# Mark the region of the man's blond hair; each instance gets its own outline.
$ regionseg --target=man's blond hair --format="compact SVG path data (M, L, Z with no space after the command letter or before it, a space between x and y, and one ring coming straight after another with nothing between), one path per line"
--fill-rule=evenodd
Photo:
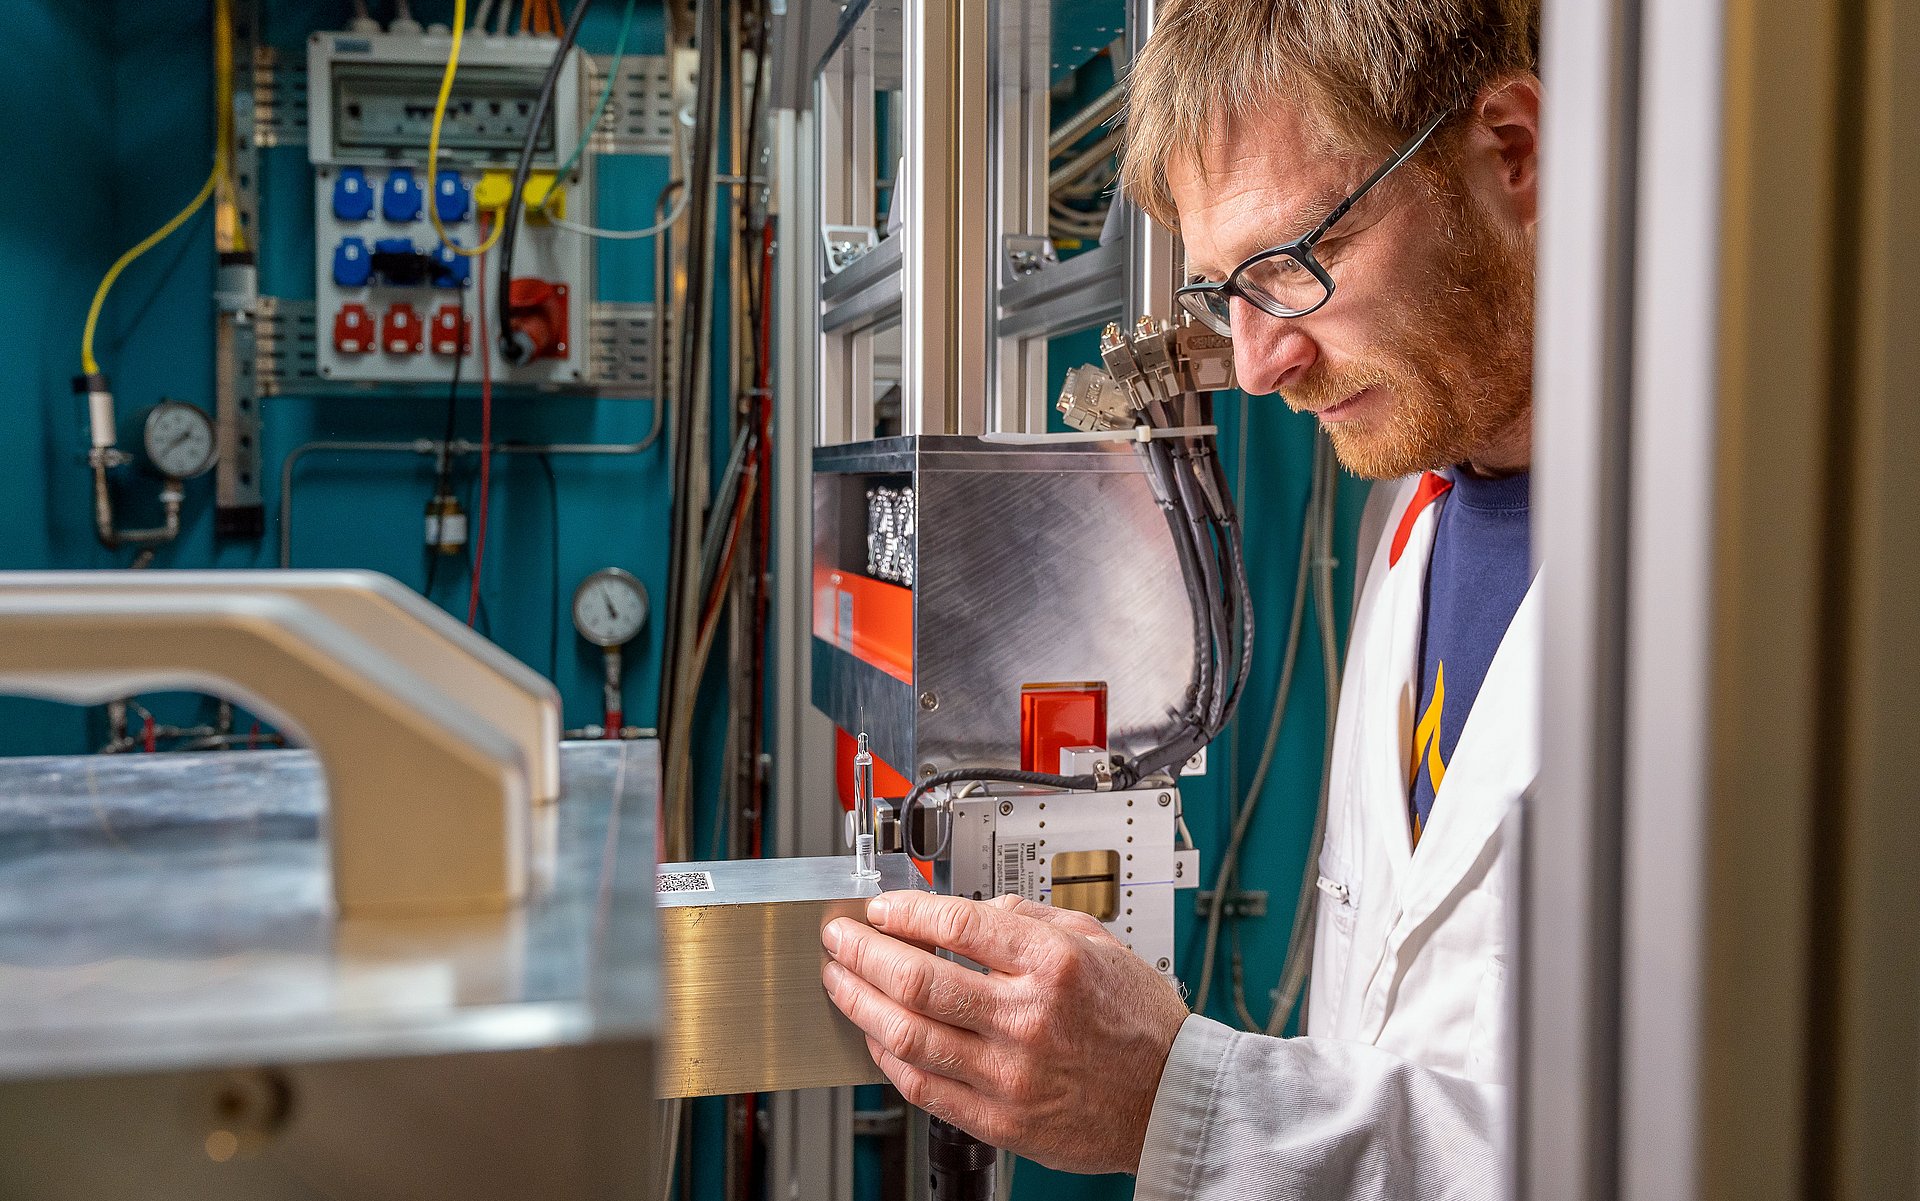
M1128 194L1157 220L1172 227L1177 217L1166 176L1173 161L1195 162L1203 143L1278 104L1298 104L1314 119L1309 127L1331 149L1389 145L1435 116L1467 106L1486 84L1503 77L1537 70L1538 0L1170 0L1129 75L1122 182Z

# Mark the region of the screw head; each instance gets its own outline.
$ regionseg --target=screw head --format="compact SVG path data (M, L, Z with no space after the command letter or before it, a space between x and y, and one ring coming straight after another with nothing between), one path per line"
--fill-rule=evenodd
M1165 972L1170 970L1171 965L1169 958L1162 957L1157 960L1156 966L1158 971Z
M921 710L931 712L938 708L939 700L935 692L929 690L919 694L918 701Z
M1165 807L1171 804L1171 800L1170 794L1163 792L1158 795L1157 800L1158 806Z
M932 777L935 773L935 767L930 763L920 765L919 774L922 779L927 779Z
M1013 811L1013 804L1009 801L1002 801L999 807L999 811L1002 816L1009 816Z

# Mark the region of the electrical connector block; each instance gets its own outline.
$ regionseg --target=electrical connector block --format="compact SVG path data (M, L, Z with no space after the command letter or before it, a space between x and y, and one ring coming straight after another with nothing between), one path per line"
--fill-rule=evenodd
M1056 404L1064 422L1072 428L1086 432L1129 429L1139 422L1139 411L1131 396L1104 371L1089 364L1070 369Z

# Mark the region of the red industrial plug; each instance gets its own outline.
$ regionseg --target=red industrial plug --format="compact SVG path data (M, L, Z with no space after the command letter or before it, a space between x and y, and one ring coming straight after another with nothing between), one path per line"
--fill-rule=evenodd
M419 314L410 305L403 303L394 303L387 310L382 320L380 343L387 353L399 355L419 353L424 347L424 332Z
M463 315L460 306L453 304L442 304L435 312L432 324L431 347L435 355L451 356L463 353L470 347L471 320Z
M520 362L541 358L568 358L568 286L534 278L521 278L510 281L508 316L514 342L521 352L514 359Z
M336 352L343 354L362 354L370 352L374 347L374 325L371 315L364 305L357 303L343 305L336 315L333 330L333 342Z

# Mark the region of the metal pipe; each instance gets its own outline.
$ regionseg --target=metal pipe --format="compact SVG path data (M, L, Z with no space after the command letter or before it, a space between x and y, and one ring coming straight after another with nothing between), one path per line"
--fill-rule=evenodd
M279 567L291 567L292 528L293 524L292 496L293 472L300 459L314 451L331 451L373 453L411 453L430 455L441 445L433 440L421 439L408 442L355 441L317 441L305 443L291 451L281 463L279 521L280 527L279 550Z
M310 452L321 451L364 453L408 453L429 456L478 454L486 444L463 439L446 442L434 439L417 439L406 441L312 441L294 448L282 462L280 485L280 514L279 567L291 567L293 472L300 459ZM641 453L652 445L658 436L657 427L639 441L619 444L495 442L488 448L495 454L539 454L620 456Z
M180 480L169 478L163 483L160 495L164 510L164 525L147 529L119 530L115 528L115 516L107 476L108 465L103 456L96 454L91 457L96 534L100 542L109 549L117 549L122 546L148 546L169 543L177 539L180 531L181 506L184 496Z

